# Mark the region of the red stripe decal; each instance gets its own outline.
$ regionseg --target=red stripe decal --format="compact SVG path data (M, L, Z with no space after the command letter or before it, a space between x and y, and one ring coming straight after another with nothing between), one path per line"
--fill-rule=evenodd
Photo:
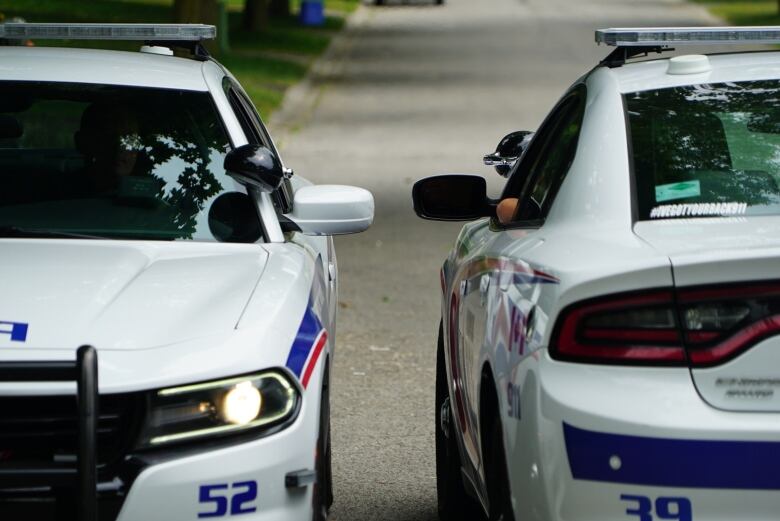
M327 340L327 331L323 329L319 336L315 341L313 352L304 372L302 383L304 389L307 387L309 380Z

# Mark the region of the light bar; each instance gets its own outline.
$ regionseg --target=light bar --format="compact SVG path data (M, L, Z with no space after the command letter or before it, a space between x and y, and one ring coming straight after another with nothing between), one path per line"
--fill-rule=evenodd
M0 38L11 39L103 40L142 41L190 41L195 42L216 38L216 27L212 25L192 24L132 24L116 23L112 24L86 23L6 23L0 25Z
M639 46L643 47L681 45L742 44L780 44L780 27L767 26L765 27L668 27L646 28L614 28L597 30L595 34L595 41L599 44L603 43L610 46L627 47Z

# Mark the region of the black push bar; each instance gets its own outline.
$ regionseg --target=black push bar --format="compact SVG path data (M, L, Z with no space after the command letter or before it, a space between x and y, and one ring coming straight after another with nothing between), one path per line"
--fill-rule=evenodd
M98 376L97 353L93 346L84 345L77 350L76 362L0 362L0 382L49 382L76 381L77 385L78 448L77 457L77 465L76 469L50 468L0 468L0 485L19 486L30 482L60 485L67 480L78 479L78 508L78 521L97 521L97 443L98 403Z

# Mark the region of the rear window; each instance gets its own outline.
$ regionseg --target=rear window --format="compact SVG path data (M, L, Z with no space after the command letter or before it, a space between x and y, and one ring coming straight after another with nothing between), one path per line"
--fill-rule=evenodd
M639 92L625 95L627 109L640 220L743 215L780 215L780 82L774 81L705 84Z

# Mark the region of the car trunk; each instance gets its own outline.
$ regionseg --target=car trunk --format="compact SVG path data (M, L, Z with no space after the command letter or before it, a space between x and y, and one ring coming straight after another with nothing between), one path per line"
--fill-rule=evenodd
M741 217L733 218L645 221L635 224L635 233L669 258L672 265L679 319L684 331L683 337L694 383L702 399L716 408L733 411L765 411L780 412L780 294L780 217Z

